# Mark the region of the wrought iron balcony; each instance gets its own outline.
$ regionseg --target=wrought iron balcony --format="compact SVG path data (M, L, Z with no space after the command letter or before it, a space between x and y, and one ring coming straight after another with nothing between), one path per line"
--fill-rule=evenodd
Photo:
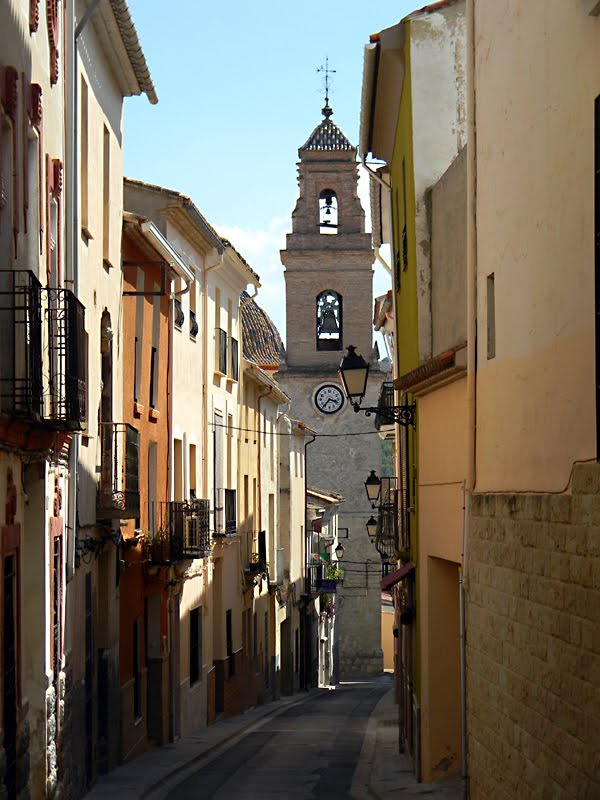
M153 502L149 504L147 546L150 563L163 564L176 562L186 559L204 558L210 555L210 502L204 498L187 502Z
M236 491L229 489L214 489L214 536L231 536L236 534L237 530L236 503Z
M100 425L100 462L99 469L100 475L97 493L97 520L138 518L140 514L139 475L139 432L131 425L124 423L107 422Z
M393 425L394 422L393 413L389 410L394 408L395 403L394 394L394 386L393 381L384 381L381 386L379 395L375 420L375 426L379 431L383 426Z
M324 566L321 562L317 564L309 564L307 567L307 573L305 581L306 587L306 594L313 594L320 591L324 577Z
M32 271L0 271L0 411L0 415L19 418L58 430L73 431L83 428L86 416L86 356L85 309L70 290L43 287Z
M392 561L396 558L399 547L398 504L397 478L381 478L380 502L377 521L377 532L375 540L376 547L383 561Z

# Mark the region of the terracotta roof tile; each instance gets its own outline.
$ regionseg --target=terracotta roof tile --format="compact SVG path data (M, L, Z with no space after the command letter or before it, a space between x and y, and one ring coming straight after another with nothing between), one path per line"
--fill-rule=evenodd
M352 145L342 132L330 119L324 119L313 131L306 143L302 146L301 151L348 151L354 149Z
M243 343L243 354L245 358L257 364L264 369L270 369L279 368L282 360L283 345L281 337L274 323L257 303L253 300L249 300L249 294L244 291L241 295L241 302L248 300L241 308Z

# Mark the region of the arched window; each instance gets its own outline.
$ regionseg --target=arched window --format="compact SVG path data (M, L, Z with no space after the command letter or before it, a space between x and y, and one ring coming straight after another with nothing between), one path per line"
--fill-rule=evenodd
M319 200L319 232L322 234L337 234L338 230L338 206L336 193L331 189L325 189L320 193Z
M342 296L332 290L326 290L318 295L316 299L316 338L317 350L326 351L342 350Z

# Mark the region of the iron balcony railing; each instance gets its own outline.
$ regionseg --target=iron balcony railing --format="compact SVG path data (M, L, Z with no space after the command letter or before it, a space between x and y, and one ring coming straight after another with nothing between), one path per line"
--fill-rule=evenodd
M380 503L378 511L377 528L375 543L377 549L380 554L382 561L392 561L397 557L399 546L398 505L398 495L396 478L383 477L381 481Z
M307 594L315 593L321 590L322 585L325 574L324 570L324 566L321 562L317 564L309 564L307 567L307 574L305 580L306 591L304 592Z
M384 381L381 386L379 395L375 420L375 426L379 431L382 427L394 424L394 415L392 410L395 404L394 391L394 386L393 381Z
M86 418L86 354L85 309L70 290L44 287L31 271L0 271L0 415L17 417L49 426L59 430L81 430Z
M175 501L165 502L154 501L149 504L148 513L148 530L146 537L149 559L151 563L160 564L170 563L188 559L204 558L210 555L210 501L205 499L198 499L187 502L179 502Z
M139 433L131 424L108 422L100 424L100 451L99 480L97 494L97 519L127 519L138 518L140 514L139 477Z
M237 531L236 502L236 491L229 489L214 489L214 536L228 536L235 535Z

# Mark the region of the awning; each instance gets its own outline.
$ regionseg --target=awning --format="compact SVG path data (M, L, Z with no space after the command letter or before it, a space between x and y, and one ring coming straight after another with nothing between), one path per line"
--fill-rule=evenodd
M408 561L406 564L390 573L381 580L380 585L382 591L386 591L390 589L414 570L415 566L412 561Z

